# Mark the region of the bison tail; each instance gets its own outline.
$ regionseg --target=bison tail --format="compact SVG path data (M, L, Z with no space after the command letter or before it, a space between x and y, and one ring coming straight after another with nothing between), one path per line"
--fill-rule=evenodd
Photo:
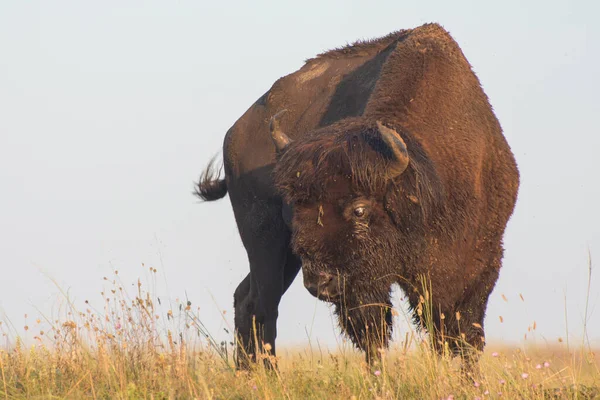
M215 160L213 158L202 173L198 181L195 185L193 194L204 201L214 201L223 198L227 193L227 185L225 179L220 179L222 167L216 169L214 165Z

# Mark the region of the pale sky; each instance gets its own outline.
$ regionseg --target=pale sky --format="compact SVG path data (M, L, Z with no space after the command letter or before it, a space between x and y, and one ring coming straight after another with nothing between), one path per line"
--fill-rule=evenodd
M102 278L116 269L129 291L144 272L141 263L159 268L157 289L163 298L188 298L201 308L200 317L214 337L231 340L222 327L233 324L232 295L238 283L248 272L247 257L239 239L228 197L216 203L199 204L191 194L192 184L212 156L220 153L225 132L278 78L300 68L304 60L331 48L429 22L440 22L456 39L483 84L516 157L522 177L518 203L506 233L504 265L488 306L486 331L489 342L520 343L535 320L537 331L528 334L527 342L554 343L569 330L572 340L581 339L586 298L588 253L600 260L600 185L599 130L596 116L600 111L600 50L599 4L590 1L414 2L381 1L223 2L181 1L38 1L5 0L0 3L0 260L4 273L0 285L0 310L23 334L24 315L55 314L60 294L48 277L54 278L80 306L85 299L101 305ZM300 276L281 302L278 341L280 345L308 345L309 339L334 348L339 334L328 307L307 294ZM600 270L594 268L589 299L588 337L600 345ZM396 327L399 337L408 329L400 316Z

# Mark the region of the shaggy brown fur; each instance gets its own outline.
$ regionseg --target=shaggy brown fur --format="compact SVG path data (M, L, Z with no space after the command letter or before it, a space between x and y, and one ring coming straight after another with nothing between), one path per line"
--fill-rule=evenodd
M483 322L487 301L497 279L502 260L502 235L515 204L520 179L515 160L484 92L456 42L437 24L428 24L415 29L396 32L385 37L334 50L307 61L302 69L281 79L239 119L226 136L224 147L225 181L201 179L197 193L209 200L223 196L228 189L240 233L250 260L250 273L235 292L236 324L241 351L252 355L259 344L252 341L251 326L254 317L262 340L274 347L278 302L301 266L310 292L334 304L343 331L373 360L379 347L387 345L391 332L390 289L395 282L406 292L417 322L423 298L423 278L427 279L434 325L432 333L438 345L447 340L451 349L458 353L466 342L474 349L484 348ZM394 130L408 150L409 166L399 175L393 175L394 154L383 139L377 122ZM283 109L290 110L279 117L279 125L292 142L276 153L267 128L271 117Z

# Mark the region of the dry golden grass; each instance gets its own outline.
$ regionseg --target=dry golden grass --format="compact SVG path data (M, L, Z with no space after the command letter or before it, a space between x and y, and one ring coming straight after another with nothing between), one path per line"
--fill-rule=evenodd
M27 398L177 399L182 398L211 399L398 399L593 398L600 397L600 365L592 350L583 346L567 349L566 343L547 348L517 349L489 345L479 364L481 371L473 378L467 378L461 373L458 360L440 359L431 352L426 338L412 335L385 354L383 365L367 368L361 354L345 347L331 353L313 349L279 351L278 370L271 371L258 364L251 372L234 371L230 344L216 343L188 302L176 302L175 310L161 305L158 298L138 285L136 295L128 296L116 276L109 281L111 290L103 294L104 308L96 311L86 303L80 311L70 302L62 318L53 320L37 320L20 333L34 340L26 345L18 336L11 345L0 350L0 399ZM3 334L8 337L16 335L3 323Z

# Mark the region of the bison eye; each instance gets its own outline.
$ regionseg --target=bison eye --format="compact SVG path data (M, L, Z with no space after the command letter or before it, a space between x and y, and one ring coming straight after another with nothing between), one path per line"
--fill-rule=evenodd
M363 217L365 215L366 211L365 207L364 207L361 206L354 209L354 215L359 218Z

